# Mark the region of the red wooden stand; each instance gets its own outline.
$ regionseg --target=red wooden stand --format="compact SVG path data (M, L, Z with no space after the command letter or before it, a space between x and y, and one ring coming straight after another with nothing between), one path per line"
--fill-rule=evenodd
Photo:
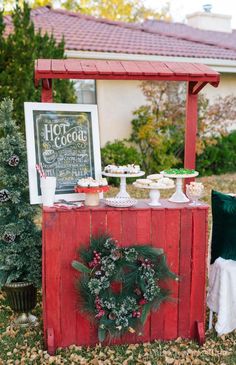
M204 205L196 208L190 207L186 204L176 204L163 200L161 207L152 208L144 201L140 201L136 207L116 209L101 205L93 208L86 207L75 210L66 211L62 209L48 208L43 209L43 302L44 336L49 353L53 354L56 348L68 346L72 344L81 345L94 345L98 342L96 329L77 308L77 293L75 288L76 272L71 266L71 261L77 258L77 249L82 245L88 245L90 236L107 231L123 246L149 243L153 246L163 248L166 254L168 263L171 269L181 277L179 281L170 280L166 285L171 289L173 301L164 303L157 312L151 314L147 321L142 335L134 334L128 334L121 338L119 343L145 342L157 339L167 340L179 337L204 340L205 312L206 256L207 248L207 215L208 207Z

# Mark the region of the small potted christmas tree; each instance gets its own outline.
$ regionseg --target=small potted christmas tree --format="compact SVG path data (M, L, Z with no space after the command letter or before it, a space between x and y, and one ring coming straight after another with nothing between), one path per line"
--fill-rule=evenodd
M28 179L27 170L25 141L16 123L12 118L13 108L13 102L9 99L4 99L0 104L0 287L6 291L9 303L14 311L25 313L18 318L18 323L23 324L28 322L34 318L27 314L36 304L36 288L41 285L41 233L34 221L36 212L34 207L29 204Z

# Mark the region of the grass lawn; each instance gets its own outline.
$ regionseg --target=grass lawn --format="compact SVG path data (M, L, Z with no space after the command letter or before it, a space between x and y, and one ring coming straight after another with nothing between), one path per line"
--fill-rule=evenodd
M217 364L222 365L236 365L236 331L226 336L217 337L214 330L207 332L206 338L206 342L203 347L199 347L196 343L179 338L175 341L169 342L156 342L139 345L134 345L107 347L98 346L91 349L73 346L65 350L58 350L55 356L50 356L44 351L42 335L41 310L41 303L39 303L34 312L40 320L40 324L38 327L29 329L17 329L12 326L11 322L14 318L12 311L7 305L4 294L0 292L0 365L10 364L14 365L39 364L68 364L72 365L79 364L104 365L132 365L137 364L154 365L171 364L175 365L186 364L201 365L206 364L213 365ZM229 174L225 175L200 178L198 180L204 183L206 190L204 200L209 203L210 201L210 190L214 189L225 193L232 192L236 193L236 174ZM147 197L147 192L135 189L131 186L127 189L132 192L132 196L140 197ZM112 188L108 195L114 195L118 188ZM170 195L170 192L165 192L162 197Z

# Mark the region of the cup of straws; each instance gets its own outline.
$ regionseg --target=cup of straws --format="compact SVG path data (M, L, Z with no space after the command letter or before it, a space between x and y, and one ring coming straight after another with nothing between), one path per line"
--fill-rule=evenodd
M46 175L43 169L42 164L36 164L36 168L40 176L40 180L41 196L42 204L43 206L52 207L54 203L55 198L56 182L56 177L46 176Z

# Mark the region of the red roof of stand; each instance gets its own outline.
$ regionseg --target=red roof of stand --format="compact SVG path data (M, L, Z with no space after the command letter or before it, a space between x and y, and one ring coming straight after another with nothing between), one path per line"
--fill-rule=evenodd
M61 60L47 59L38 59L35 65L35 84L38 85L40 79L42 79L42 94L41 98L42 102L53 102L52 83L50 79L99 79L122 80L154 80L177 81L188 81L186 112L186 122L184 166L187 168L195 168L195 157L197 124L197 94L208 82L217 88L219 81L219 74L205 65L190 63L157 62L139 61L113 61L66 59Z
M218 86L219 80L219 73L204 65L191 63L156 62L140 61L114 61L92 60L88 60L66 59L62 60L50 59L41 59L36 60L35 69L35 82L37 86L40 79L102 79L137 80L156 80L187 81L200 82L203 84L209 83L214 86Z

